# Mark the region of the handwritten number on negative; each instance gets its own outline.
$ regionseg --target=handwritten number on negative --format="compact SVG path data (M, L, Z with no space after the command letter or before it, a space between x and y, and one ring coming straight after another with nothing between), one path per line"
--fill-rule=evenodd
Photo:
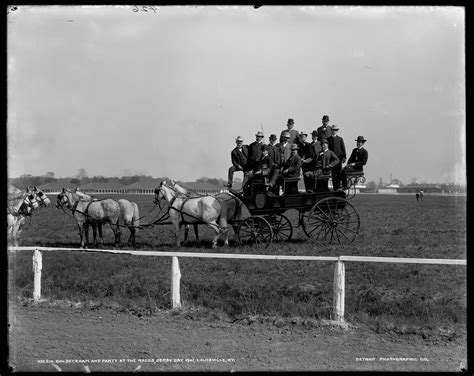
M137 6L133 6L132 11L135 12L140 12L138 11L144 12L148 12L150 10L156 13L157 9L157 7L155 6L140 6L142 7Z

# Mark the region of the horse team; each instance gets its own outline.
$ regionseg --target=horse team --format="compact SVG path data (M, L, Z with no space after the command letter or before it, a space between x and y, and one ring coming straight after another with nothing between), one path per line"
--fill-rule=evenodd
M168 214L175 229L176 245L181 247L181 228L185 224L185 242L191 223L194 227L196 239L199 243L198 224L205 224L217 233L211 242L214 249L220 236L224 238L224 244L228 246L228 228L233 227L236 232L236 220L241 219L242 209L242 202L228 193L220 193L216 195L198 195L188 190L171 180L168 185L164 180L155 191L154 203L158 205L166 203ZM109 224L114 234L114 247L121 247L121 227L127 227L131 233L128 242L129 246L136 247L136 234L140 227L140 221L138 205L134 202L124 199L96 199L78 190L72 191L68 188L64 188L57 196L56 208L68 209L76 221L79 229L81 249L89 246L89 228L93 230L93 246L97 247L104 243L102 230L103 224ZM50 205L50 199L39 189L35 187L24 192L17 190L9 193L7 213L8 242L14 246L18 246L21 229L33 212L41 207Z

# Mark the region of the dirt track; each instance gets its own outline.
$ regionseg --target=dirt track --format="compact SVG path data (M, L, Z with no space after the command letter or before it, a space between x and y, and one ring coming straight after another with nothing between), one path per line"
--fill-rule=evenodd
M10 365L17 371L84 372L86 365L91 372L102 371L269 371L299 370L306 371L379 370L402 371L459 371L460 362L466 365L466 344L460 342L431 345L418 338L392 337L388 335L379 335L361 328L343 329L331 326L307 329L301 326L284 326L280 328L272 324L253 323L249 324L227 322L223 320L197 320L167 312L148 317L137 317L130 314L104 309L91 311L70 307L41 306L9 307L10 328Z

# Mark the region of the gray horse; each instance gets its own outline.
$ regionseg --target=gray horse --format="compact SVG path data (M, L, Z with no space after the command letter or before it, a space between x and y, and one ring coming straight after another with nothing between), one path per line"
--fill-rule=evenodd
M61 193L57 197L57 202L56 207L65 207L70 209L78 225L81 242L81 248L88 246L88 227L93 226L94 246L98 248L97 235L97 228L99 233L100 241L103 245L102 226L103 223L109 223L114 233L116 249L120 246L120 230L119 225L120 211L120 207L118 202L112 199L94 200L85 200L75 193L68 189L63 188Z

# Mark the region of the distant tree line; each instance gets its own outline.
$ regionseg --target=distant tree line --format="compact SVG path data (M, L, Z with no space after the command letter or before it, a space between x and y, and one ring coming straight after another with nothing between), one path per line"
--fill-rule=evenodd
M61 178L61 180L65 179L69 179L69 183L74 186L80 186L92 182L99 182L103 183L108 182L115 182L124 185L129 185L138 182L148 182L157 178L147 175L137 175L117 177L111 177L97 176L89 177L84 175L80 177L71 177ZM41 176L34 176L30 174L25 174L18 177L9 179L10 183L19 188L39 186L60 180L49 173L46 174ZM165 177L158 179L165 179Z

